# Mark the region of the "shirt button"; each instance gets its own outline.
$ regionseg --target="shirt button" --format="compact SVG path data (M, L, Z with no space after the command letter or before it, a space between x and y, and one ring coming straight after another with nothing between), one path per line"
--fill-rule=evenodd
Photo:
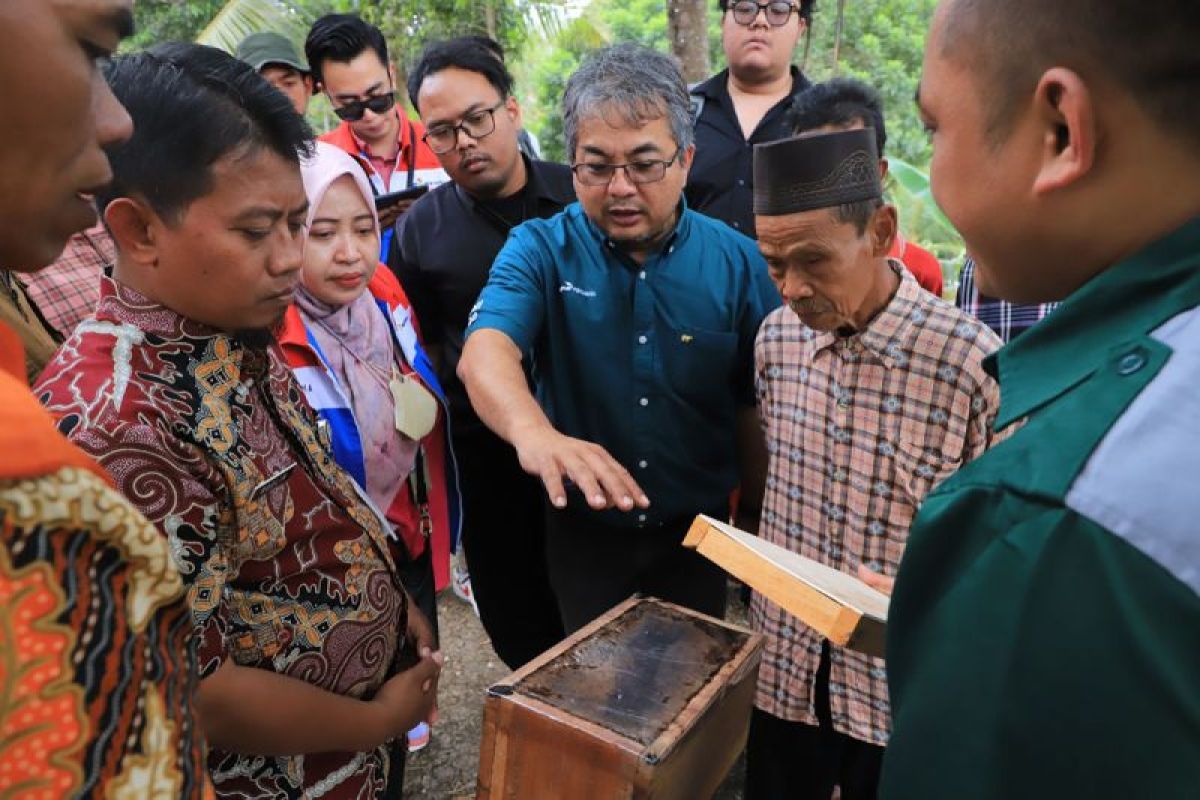
M639 514L638 518L639 522L644 523L647 521L647 515L643 513L644 514Z
M642 271L639 271L638 275L639 279L644 280L646 279L646 273L643 269Z
M1129 376L1141 370L1147 363L1147 359L1146 354L1143 348L1138 347L1122 356L1119 360L1117 365L1118 373L1122 376Z
M649 403L648 398L643 397L639 400L639 404L644 407L648 406Z
M743 187L747 184L746 183L744 179L740 179L737 181L737 185Z
M648 338L644 335L640 335L638 338L638 343L643 345L647 343L648 342Z
M640 460L638 464L639 468L644 469L648 468L648 462L645 460Z
M739 222L736 221L732 223L732 227L736 229L740 230L740 226L741 227Z

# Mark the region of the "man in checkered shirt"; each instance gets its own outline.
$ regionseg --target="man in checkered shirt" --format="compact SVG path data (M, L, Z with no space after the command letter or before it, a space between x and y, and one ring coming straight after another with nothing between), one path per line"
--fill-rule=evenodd
M755 208L759 245L786 305L767 316L756 341L756 387L770 457L760 537L877 585L886 585L898 567L913 516L929 489L992 444L992 425L999 403L998 387L980 364L1001 342L983 323L919 288L911 274L887 256L897 230L897 210L883 202L872 128L797 137L755 148ZM748 748L746 798L830 798L837 785L844 800L875 797L890 717L884 661L834 645L757 593L750 608L753 625L767 636Z

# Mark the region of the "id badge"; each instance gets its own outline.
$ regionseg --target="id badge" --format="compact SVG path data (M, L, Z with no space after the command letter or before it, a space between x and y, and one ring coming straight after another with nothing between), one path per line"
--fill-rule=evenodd
M397 370L393 369L390 387L394 403L395 427L400 433L413 440L420 440L429 434L433 429L437 419L438 405L436 398L417 378L402 374Z

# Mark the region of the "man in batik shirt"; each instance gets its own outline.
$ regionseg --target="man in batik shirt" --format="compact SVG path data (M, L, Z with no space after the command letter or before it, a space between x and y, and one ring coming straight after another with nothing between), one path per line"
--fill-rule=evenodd
M186 644L190 629L181 581L164 537L112 488L100 466L64 438L27 388L22 344L16 332L0 323L0 655L0 797L123 797L156 800L203 797L206 786L202 742L192 709L196 667ZM129 117L98 77L96 64L132 27L132 0L6 0L0 4L0 105L6 113L0 132L0 266L47 264L56 258L68 236L96 221L86 194L110 179L110 169L102 149L130 135Z
M900 263L887 257L897 230L896 209L883 203L874 130L867 128L806 136L757 147L755 208L759 245L786 305L765 319L756 344L756 384L769 453L768 479L759 534L765 539L839 570L883 581L896 573L913 515L930 488L989 447L998 389L980 366L1000 342L983 324L925 291ZM844 800L874 799L890 724L884 660L836 646L757 593L752 602L752 624L767 635L748 750L747 798L829 798L837 785Z
M45 371L36 391L60 420L60 430L105 466L120 488L165 533L187 588L199 659L198 715L210 744L209 767L220 797L382 798L404 761L391 741L431 714L440 661L420 612L410 610L390 555L382 518L334 462L312 411L268 335L289 305L299 276L306 202L298 156L312 144L309 130L287 101L248 66L215 49L179 44L116 60L108 70L108 83L134 119L134 137L110 151L115 184L97 197L119 251L113 280L105 279L96 314L77 328Z

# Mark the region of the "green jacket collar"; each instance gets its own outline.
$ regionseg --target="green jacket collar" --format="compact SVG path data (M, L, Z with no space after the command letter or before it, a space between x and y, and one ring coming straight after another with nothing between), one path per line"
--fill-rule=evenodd
M997 431L1032 413L1090 377L1112 357L1114 349L1141 338L1180 312L1200 304L1200 218L1194 220L1096 276L1070 297L1047 318L985 360L984 366L1001 384L1001 405L995 424Z

